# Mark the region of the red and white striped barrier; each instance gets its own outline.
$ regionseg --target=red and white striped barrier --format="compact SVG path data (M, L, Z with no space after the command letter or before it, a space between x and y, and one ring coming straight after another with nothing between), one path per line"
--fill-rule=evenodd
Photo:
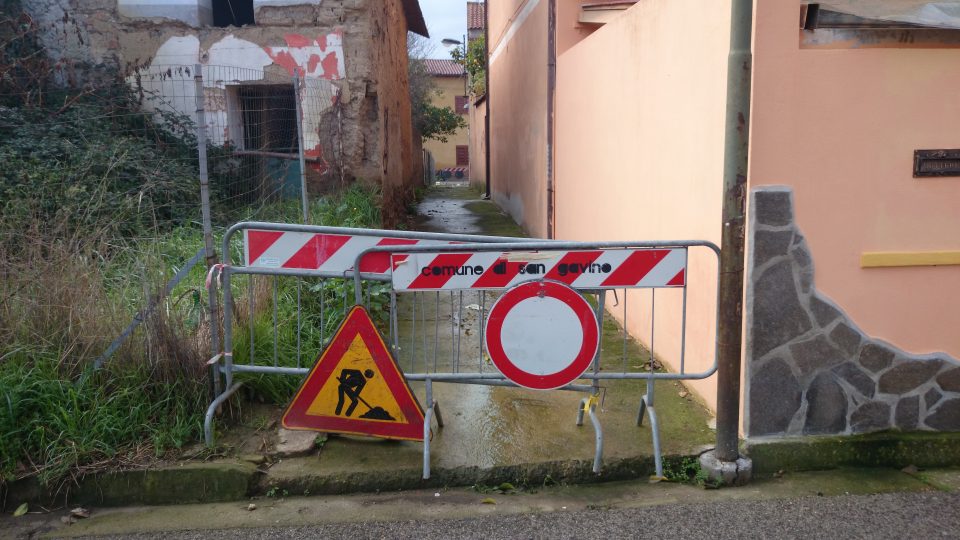
M398 255L393 256L393 286L395 290L434 290L505 289L526 281L545 279L555 280L580 289L685 287L687 255L685 248L630 249L522 252L462 252Z
M338 275L352 270L357 256L366 249L377 246L447 245L453 243L447 241L406 239L375 236L345 235L244 229L244 264L249 267L316 270ZM388 274L390 269L390 253L371 253L363 258L360 268L361 273L378 274Z

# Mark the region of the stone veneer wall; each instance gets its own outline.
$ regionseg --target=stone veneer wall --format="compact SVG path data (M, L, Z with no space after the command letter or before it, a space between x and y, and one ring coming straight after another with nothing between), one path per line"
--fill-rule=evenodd
M945 354L913 355L864 334L845 313L815 288L814 264L804 238L794 221L792 189L781 187L761 187L752 191L747 272L746 315L746 392L745 429L748 437L826 434L852 434L893 429L908 431L923 430L960 431L960 364Z

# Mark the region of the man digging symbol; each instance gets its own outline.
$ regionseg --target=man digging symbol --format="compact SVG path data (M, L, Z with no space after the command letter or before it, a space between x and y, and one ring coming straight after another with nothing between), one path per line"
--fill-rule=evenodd
M355 369L342 369L337 379L339 383L337 390L338 394L338 399L335 411L336 416L341 415L346 397L351 400L345 412L345 416L350 417L359 403L363 403L369 410L358 418L367 419L396 421L386 410L378 406L372 406L360 395L368 380L375 376L375 372L371 369L367 369L363 372Z

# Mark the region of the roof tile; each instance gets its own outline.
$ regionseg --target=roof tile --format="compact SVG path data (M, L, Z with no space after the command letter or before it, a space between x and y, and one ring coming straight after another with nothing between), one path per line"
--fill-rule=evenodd
M430 75L441 76L462 77L464 73L463 67L452 60L446 59L428 59L424 59L427 71Z
M467 2L467 24L468 30L483 29L485 25L485 3L481 2Z

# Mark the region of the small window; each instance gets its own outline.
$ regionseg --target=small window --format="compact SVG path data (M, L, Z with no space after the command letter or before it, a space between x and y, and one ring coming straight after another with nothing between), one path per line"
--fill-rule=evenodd
M250 153L257 152L284 154L295 157L298 151L295 93L292 85L244 85L238 87L237 94L241 116L242 130L242 148Z
M469 166L469 149L467 145L456 145L456 167L464 167Z
M913 2L913 7L901 1L900 5L888 6L881 2L856 2L832 0L825 0L821 3L809 0L804 0L801 10L801 28L805 30L830 29L886 30L895 29L960 29L960 13L953 9L947 9L937 6L938 2Z
M212 4L213 18L213 26L220 27L254 25L254 13L253 0L213 0Z
M469 105L468 96L455 96L455 113L463 115L468 114L468 107Z

